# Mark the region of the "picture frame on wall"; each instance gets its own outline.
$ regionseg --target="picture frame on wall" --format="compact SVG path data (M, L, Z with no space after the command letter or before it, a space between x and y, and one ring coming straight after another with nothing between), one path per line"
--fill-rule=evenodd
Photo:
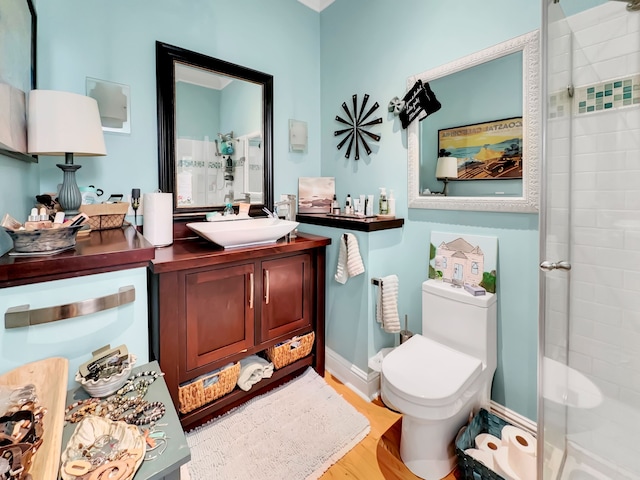
M302 214L323 214L330 213L332 200L335 193L335 177L300 177L298 189L298 212Z
M438 157L444 157L449 156L457 158L458 170L457 180L479 180L522 179L523 137L523 117L512 117L504 119L438 130Z
M37 157L27 154L27 130L26 115L27 99L29 91L36 88L36 42L37 20L36 12L32 0L3 0L0 9L0 154L28 162L37 162Z

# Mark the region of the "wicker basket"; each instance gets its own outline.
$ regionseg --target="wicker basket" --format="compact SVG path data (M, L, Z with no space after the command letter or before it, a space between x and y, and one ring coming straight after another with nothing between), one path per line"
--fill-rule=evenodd
M89 217L89 225L92 230L101 230L119 228L123 225L123 222L129 207L129 202L119 202L115 203L89 204L80 206L79 211L86 213Z
M240 370L240 363L238 362L212 374L204 375L193 381L183 386L179 386L179 411L184 414L213 401L232 391L237 383ZM207 384L216 377L218 378L217 382L209 385Z
M480 409L465 430L460 433L456 439L456 448L457 462L462 479L469 480L504 480L504 478L480 462L465 454L464 450L471 448L475 448L475 437L482 433L488 433L501 439L502 428L509 423L484 409Z
M309 332L311 333L299 337L295 337L286 341L281 344L271 347L266 350L266 355L273 364L276 369L281 368L298 360L310 354L313 346L315 336L314 332Z

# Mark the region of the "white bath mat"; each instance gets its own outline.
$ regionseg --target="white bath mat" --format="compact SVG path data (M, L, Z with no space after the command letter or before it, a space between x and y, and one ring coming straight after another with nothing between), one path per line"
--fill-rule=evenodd
M368 420L346 401L310 367L303 375L272 391L254 398L229 412L186 434L192 460L181 468L181 480L281 480L316 479L365 437L371 429Z

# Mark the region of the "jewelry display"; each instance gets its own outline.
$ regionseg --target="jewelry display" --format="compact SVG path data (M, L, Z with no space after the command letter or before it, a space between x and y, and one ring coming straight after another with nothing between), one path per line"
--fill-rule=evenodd
M75 402L67 407L65 414L65 422L77 423L87 416L92 415L115 421L122 421L134 425L142 425L154 423L165 415L166 407L160 402L149 402L144 399L149 386L164 374L153 371L141 371L129 377L124 385L113 395L105 399L91 398ZM128 395L133 391L134 395Z
M42 444L42 438L44 433L43 422L46 411L38 402L34 384L11 387L0 386L0 480L24 480L31 479L31 475L28 473L32 463L33 456Z
M78 423L61 456L60 475L63 480L131 480L143 461L146 451L145 440L138 427L119 421L114 421L93 415L84 418Z

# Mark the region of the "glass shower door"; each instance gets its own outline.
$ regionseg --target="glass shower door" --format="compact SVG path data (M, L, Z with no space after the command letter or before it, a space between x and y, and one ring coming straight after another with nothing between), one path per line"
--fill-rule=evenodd
M640 424L640 12L627 10L627 2L590 0L544 1L543 41L545 97L543 184L540 232L541 236L539 431L541 446L539 463L542 479L640 479L640 443L636 439Z

